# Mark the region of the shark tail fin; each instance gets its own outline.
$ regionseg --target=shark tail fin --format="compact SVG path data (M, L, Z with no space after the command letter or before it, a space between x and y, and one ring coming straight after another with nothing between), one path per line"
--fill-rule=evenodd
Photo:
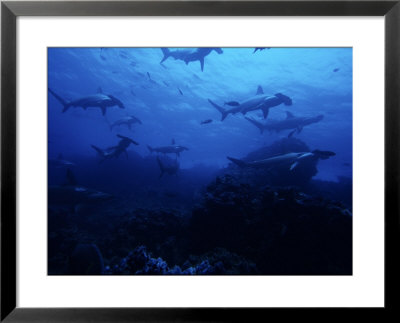
M96 151L100 157L104 157L104 155L103 150L102 150L98 147L94 145L91 145L91 146L95 151L96 149Z
M163 165L161 161L157 156L157 161L161 172L159 178L160 178L164 175L165 171L164 165Z
M152 153L154 149L150 146L148 144L147 147L149 149L150 153Z
M201 66L201 70L203 73L204 69L204 57L200 58L199 61Z
M254 125L259 129L261 134L263 134L264 130L264 128L263 124L262 124L259 122L253 119L246 117L245 118L245 119L252 123Z
M222 107L218 105L209 99L208 98L209 103L215 107L221 114L222 115L221 120L222 122L228 115L228 111L226 110Z
M160 63L161 64L167 59L168 59L169 56L170 58L170 50L167 48L161 48L162 51L164 56Z
M62 98L57 94L50 88L48 88L49 92L62 104L64 108L62 112L63 112L67 111L70 107L70 105L67 101Z
M228 156L227 159L228 159L240 167L242 167L242 168L246 166L247 165L246 162L243 161L238 159L233 158Z

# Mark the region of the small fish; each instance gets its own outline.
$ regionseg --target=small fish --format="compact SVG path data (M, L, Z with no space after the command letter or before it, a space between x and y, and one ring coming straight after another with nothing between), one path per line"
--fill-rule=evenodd
M137 64L135 61L131 61L130 64L130 65L134 67L138 65Z
M164 69L168 69L164 64L160 63L160 64Z
M206 119L208 120L204 120L199 123L203 125L204 124L206 124L210 123L214 120L211 119Z
M121 58L128 59L129 57L127 53L123 51L120 51L119 55Z
M182 96L183 94L183 93L179 87L178 89L179 92Z
M347 166L347 167L351 166L350 163L343 163L343 166Z
M130 91L133 96L136 96L136 94L133 90L132 88Z
M164 84L168 87L169 87L169 84L165 81L163 81Z
M240 105L239 102L235 101L228 101L230 102L225 102L224 105L235 106L239 106Z
M341 69L337 68L336 68L332 71L335 72L337 72Z
M147 72L148 79L151 80L152 80L149 72Z

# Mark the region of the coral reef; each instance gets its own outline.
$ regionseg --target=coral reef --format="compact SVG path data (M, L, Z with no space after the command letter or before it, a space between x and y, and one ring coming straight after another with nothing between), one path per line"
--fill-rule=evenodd
M176 194L175 187L166 185L169 190L156 192L142 190L141 195L126 195L108 203L106 207L76 213L77 208L49 208L49 274L93 274L182 275L239 275L243 274L280 275L348 275L352 273L352 225L351 202L352 183L350 179L340 177L338 182L330 182L310 180L316 170L316 164L312 162L303 165L299 173L282 168L272 172L243 169L231 166L224 170L201 191L195 199L187 199L180 189ZM290 151L310 151L304 143L294 138L286 138L247 155L246 160L260 159ZM186 184L198 182L194 171L187 171Z

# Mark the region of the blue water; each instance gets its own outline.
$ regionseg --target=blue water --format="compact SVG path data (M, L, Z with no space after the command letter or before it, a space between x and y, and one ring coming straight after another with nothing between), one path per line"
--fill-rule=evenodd
M261 85L266 94L284 93L294 101L292 106L281 105L271 109L267 121L285 119L287 110L298 116L324 115L323 121L308 126L294 136L305 142L312 149L328 150L336 153L335 157L319 162L316 178L333 181L339 176L351 177L352 161L352 48L273 48L253 53L254 48L223 48L223 55L212 52L206 57L203 73L198 61L188 63L170 58L160 65L163 54L159 48L48 48L48 84L57 94L69 101L96 93L100 87L104 94L112 94L124 103L126 109L109 108L103 117L100 108L71 108L62 114L62 106L50 93L48 98L49 158L55 158L61 153L65 159L83 158L96 155L90 144L102 147L114 146L118 141L116 134L126 135L138 142L140 146L129 146L128 151L134 151L143 156L150 154L145 145L158 146L169 145L174 138L176 143L190 148L182 153L179 159L181 170L198 164L221 167L228 165L227 155L241 158L252 151L288 135L289 130L262 134L240 114L230 115L222 122L220 113L208 103L208 98L221 105L227 101L240 101L255 95L257 87ZM133 115L142 121L142 125L134 124L131 131L125 125L110 131L109 124L127 115ZM256 110L245 115L264 122L261 110ZM211 124L200 125L200 120L213 119Z
M352 48L267 48L255 52L253 48L224 48L220 51L211 51L205 58L203 72L199 61L187 62L169 57L161 64L164 52L159 48L48 48L48 137L48 202L48 274L287 274L352 274ZM213 101L225 110L237 107L237 103L255 96L260 85L265 95L283 94L291 99L269 109L267 120L260 109L246 113L229 114L223 121L220 113L208 100ZM318 159L302 159L297 162L256 169L234 165L226 156L233 157L236 164L293 152L305 152L320 150ZM323 115L323 119L302 128L260 132L246 117L265 124L287 120L287 110L295 117L309 117ZM98 107L68 107L65 103L93 95L109 95L118 99L119 106L106 107L105 113ZM170 146L174 140L175 145L187 147L179 155L150 152L147 146L155 147ZM116 121L132 115L142 122L132 124L131 130L125 125L110 127ZM126 153L123 137L129 137ZM97 153L93 146L102 151L104 159Z

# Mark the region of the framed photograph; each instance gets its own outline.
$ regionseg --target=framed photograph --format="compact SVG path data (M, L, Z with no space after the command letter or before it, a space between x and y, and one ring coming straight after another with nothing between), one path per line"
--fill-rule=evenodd
M29 321L79 322L92 321L220 321L249 320L273 311L310 314L324 310L340 316L338 309L355 308L376 317L397 311L395 292L398 287L399 218L398 199L399 20L400 8L398 1L245 1L145 1L41 2L3 1L1 8L2 35L1 128L1 320L6 322Z

